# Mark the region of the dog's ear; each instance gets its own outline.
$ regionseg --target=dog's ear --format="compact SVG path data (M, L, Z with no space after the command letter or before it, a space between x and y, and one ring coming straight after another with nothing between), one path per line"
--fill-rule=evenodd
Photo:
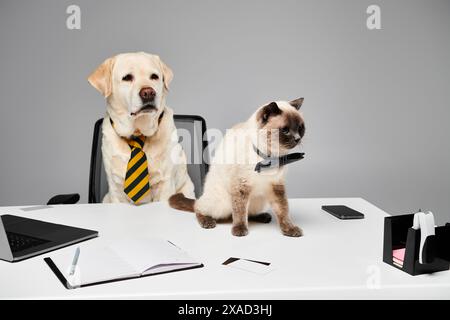
M169 67L161 60L159 56L158 57L158 58L162 72L164 85L165 89L167 90L169 89L169 85L173 78L173 73L170 67Z
M258 121L262 124L266 124L271 116L273 116L278 115L282 113L282 111L278 106L276 102L272 102L267 105L261 108L257 115L257 117Z
M99 66L97 68L88 78L89 83L100 92L102 93L105 98L106 98L111 94L112 90L112 72L115 60L115 56L107 59Z
M299 98L294 100L293 100L289 102L290 105L294 107L298 110L299 110L302 105L302 104L304 100L304 98Z

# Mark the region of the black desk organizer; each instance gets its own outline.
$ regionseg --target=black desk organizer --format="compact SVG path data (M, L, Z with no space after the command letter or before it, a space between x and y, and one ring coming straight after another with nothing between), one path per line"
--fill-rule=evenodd
M443 226L435 227L435 236L429 236L426 241L423 249L424 255L424 264L419 264L420 238L420 230L412 229L414 214L408 214L406 215L386 217L384 227L383 261L386 263L411 275L417 275L449 270L450 262L450 222ZM401 248L405 248L405 255L402 268L393 264L393 250Z

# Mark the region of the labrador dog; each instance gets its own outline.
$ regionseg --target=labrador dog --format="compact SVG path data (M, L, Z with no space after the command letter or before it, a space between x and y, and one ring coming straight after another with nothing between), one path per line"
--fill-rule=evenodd
M95 88L106 98L107 110L102 127L102 153L109 189L102 202L114 203L123 202L134 203L124 191L124 184L131 155L130 139L139 136L145 141L142 149L145 153L147 159L150 189L138 202L143 203L157 201L166 201L171 195L181 192L194 198L194 186L187 173L186 157L177 138L172 109L166 105L166 97L173 74L171 70L158 56L142 52L120 54L107 59L89 76L88 81Z

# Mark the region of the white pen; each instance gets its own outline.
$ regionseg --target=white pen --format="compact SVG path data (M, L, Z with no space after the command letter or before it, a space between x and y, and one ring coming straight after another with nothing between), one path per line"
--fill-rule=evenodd
M80 247L77 247L77 248L74 255L70 271L69 275L74 275L75 271L78 261L80 253Z

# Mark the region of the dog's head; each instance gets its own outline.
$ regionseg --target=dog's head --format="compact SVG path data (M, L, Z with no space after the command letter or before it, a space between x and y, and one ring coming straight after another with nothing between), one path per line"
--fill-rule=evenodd
M272 102L262 107L255 113L259 131L258 143L262 144L262 148L274 155L287 153L291 149L297 146L301 141L305 133L305 124L304 119L299 110L303 102L303 97L289 102L283 101Z
M88 80L90 84L103 94L108 101L108 106L116 116L121 118L120 121L125 121L125 116L129 123L134 123L135 127L139 127L139 123L144 121L138 118L144 117L151 121L156 119L163 110L165 103L165 98L169 84L173 78L173 74L171 70L158 56L142 52L120 54L107 59L89 76Z

